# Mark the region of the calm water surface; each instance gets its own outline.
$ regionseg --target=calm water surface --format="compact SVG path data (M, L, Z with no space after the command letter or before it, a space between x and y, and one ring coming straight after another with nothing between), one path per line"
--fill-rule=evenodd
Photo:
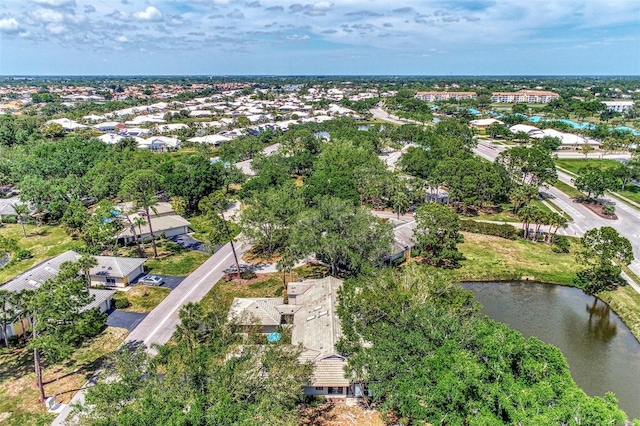
M518 330L526 337L535 336L545 342L557 346L567 358L572 376L577 384L590 396L602 396L608 391L614 392L621 406L630 419L640 418L640 345L627 327L607 305L595 297L587 295L578 289L554 285L523 283L467 283L462 286L472 291L483 306L483 313L495 320L506 323Z

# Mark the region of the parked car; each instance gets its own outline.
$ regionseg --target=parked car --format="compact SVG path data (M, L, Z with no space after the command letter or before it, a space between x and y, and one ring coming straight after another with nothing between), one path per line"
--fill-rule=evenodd
M163 284L165 280L161 277L153 275L147 275L138 280L138 283L150 285L159 286Z

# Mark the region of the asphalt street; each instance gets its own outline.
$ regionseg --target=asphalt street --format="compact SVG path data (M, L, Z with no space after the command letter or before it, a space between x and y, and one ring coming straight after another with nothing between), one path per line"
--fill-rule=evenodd
M607 197L601 199L616 205L617 220L611 220L602 218L554 187L550 187L541 191L551 195L550 200L574 219L564 233L568 235L581 237L588 229L611 226L631 242L636 259L628 266L633 272L640 276L640 221L640 211L620 201ZM495 160L501 150L481 142L473 151L478 155L491 161ZM572 178L564 173L558 172L559 180L573 186Z

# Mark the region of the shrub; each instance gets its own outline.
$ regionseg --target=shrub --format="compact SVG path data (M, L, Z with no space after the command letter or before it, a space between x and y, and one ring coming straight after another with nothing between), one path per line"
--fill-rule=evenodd
M615 214L615 206L611 205L607 205L603 206L603 212L605 215L612 216Z
M5 223L10 224L16 224L17 222L17 217L15 216L8 216L3 219L4 224Z
M15 256L16 261L20 261L34 257L33 256L31 252L31 251L24 249L18 249L20 250L16 251Z
M254 272L250 271L244 271L246 272L241 272L241 274L240 275L243 280L248 280L256 278L257 276Z
M172 241L165 241L163 244L163 248L173 253L180 253L187 249L178 244Z
M570 244L569 240L566 236L560 235L556 235L554 238L552 247L552 251L556 253L567 253L569 252Z
M490 235L513 240L517 239L518 233L518 229L511 225L505 224L498 224L474 221L472 220L460 220L460 230L463 231L482 234L486 235Z
M124 309L130 306L131 304L127 298L125 297L126 298L121 298L115 299L115 304L114 304L116 309Z

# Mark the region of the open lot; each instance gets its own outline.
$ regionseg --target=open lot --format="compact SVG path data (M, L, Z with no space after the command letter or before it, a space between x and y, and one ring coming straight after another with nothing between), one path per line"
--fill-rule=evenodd
M47 412L44 404L38 402L39 393L36 386L32 352L23 348L17 349L12 349L0 352L0 424L8 426L41 425L49 425L55 416ZM85 383L102 363L124 340L127 334L127 330L121 328L107 327L104 331L78 348L65 363L45 367L43 371L43 379L45 383L45 391L48 396L56 394L56 402L68 403L77 390Z

